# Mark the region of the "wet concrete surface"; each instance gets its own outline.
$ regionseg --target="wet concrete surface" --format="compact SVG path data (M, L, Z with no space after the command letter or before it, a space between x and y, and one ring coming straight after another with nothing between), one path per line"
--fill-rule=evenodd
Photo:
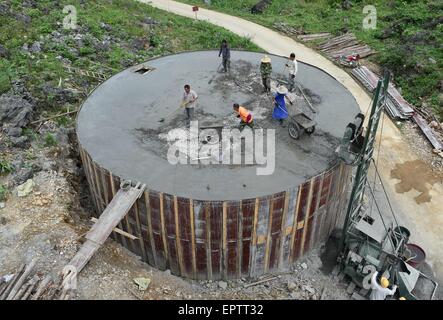
M122 178L146 183L149 189L202 200L236 200L272 194L299 185L307 179L326 170L336 162L334 151L348 122L352 121L359 108L355 99L340 83L324 72L314 67L300 63L297 81L316 109L315 119L318 123L315 133L310 136L305 135L298 141L289 138L287 127L282 127L271 118L272 108L272 99L262 92L258 65L263 54L239 51L232 51L231 74L217 72L220 62L216 51L201 51L168 56L149 61L144 64L155 69L144 75L135 72L140 66L133 67L114 76L94 91L84 104L78 116L78 140L97 163ZM239 123L232 111L232 103L237 102L244 105L253 113L257 127L276 130L275 172L271 175L257 176L255 171L259 165L171 165L166 158L169 143L165 137L170 130L187 127L183 109L168 117L171 113L179 108L184 86L187 82L199 95L196 111L196 120L223 124L228 129ZM271 55L273 62L273 78L283 80L286 59ZM303 108L305 103L300 93L295 92L294 99L296 105Z

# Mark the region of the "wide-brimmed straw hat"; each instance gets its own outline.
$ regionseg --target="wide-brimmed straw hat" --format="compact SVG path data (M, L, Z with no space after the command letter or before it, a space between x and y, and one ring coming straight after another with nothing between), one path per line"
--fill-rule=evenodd
M265 55L261 60L262 63L270 63L271 61L272 60L268 57L270 56Z
M288 89L285 86L281 85L277 87L277 93L280 94L286 94L288 93Z

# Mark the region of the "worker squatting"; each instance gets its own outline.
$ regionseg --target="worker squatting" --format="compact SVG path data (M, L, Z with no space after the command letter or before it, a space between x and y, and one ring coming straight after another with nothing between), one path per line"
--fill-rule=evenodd
M170 164L175 165L179 164L184 165L188 164L211 165L257 165L256 172L257 175L272 175L275 169L275 129L269 129L241 130L237 128L223 128L221 131L221 137L217 130L213 129L207 129L199 130L198 121L191 121L189 128L177 128L168 132L167 139L170 144L167 154L167 158Z

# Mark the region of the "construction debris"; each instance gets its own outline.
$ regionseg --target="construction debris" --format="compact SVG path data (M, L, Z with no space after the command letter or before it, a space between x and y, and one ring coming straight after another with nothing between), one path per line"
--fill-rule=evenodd
M28 195L32 192L35 185L34 181L32 179L28 179L26 182L17 187L17 193L18 197L24 197Z
M132 280L138 285L138 290L143 291L145 291L149 286L151 282L151 279L142 277L140 278L136 278Z
M330 59L334 61L338 58L342 56L358 55L362 58L368 57L376 52L368 46L358 41L354 34L350 33L346 33L346 34L330 39L324 42L317 47L327 55Z
M323 39L328 39L332 37L332 34L327 32L320 32L322 33L317 33L298 35L297 37L298 39L306 42Z
M421 130L425 135L433 146L434 150L438 150L441 152L443 149L443 143L440 141L438 139L434 133L433 130L427 123L419 114L415 113L412 118L413 118L414 122L418 125Z
M57 280L55 283L49 275L43 278L39 273L34 271L37 262L36 258L27 265L21 265L17 271L12 277L9 275L0 277L0 300L52 300L62 298L62 285ZM65 294L65 299L70 298Z

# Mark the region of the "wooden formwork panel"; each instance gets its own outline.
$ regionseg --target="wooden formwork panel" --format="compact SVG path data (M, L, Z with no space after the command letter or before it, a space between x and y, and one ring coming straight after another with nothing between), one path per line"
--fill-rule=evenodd
M170 269L173 274L194 279L227 279L258 276L268 272L287 269L294 262L320 243L326 240L345 210L347 188L350 169L340 164L298 186L272 195L238 201L203 201L175 196L147 189L144 194L134 205L117 227L138 238L133 240L113 232L112 238L153 266L162 270ZM120 187L120 178L97 165L80 146L80 154L83 162L88 183L97 212L102 212L112 199Z

